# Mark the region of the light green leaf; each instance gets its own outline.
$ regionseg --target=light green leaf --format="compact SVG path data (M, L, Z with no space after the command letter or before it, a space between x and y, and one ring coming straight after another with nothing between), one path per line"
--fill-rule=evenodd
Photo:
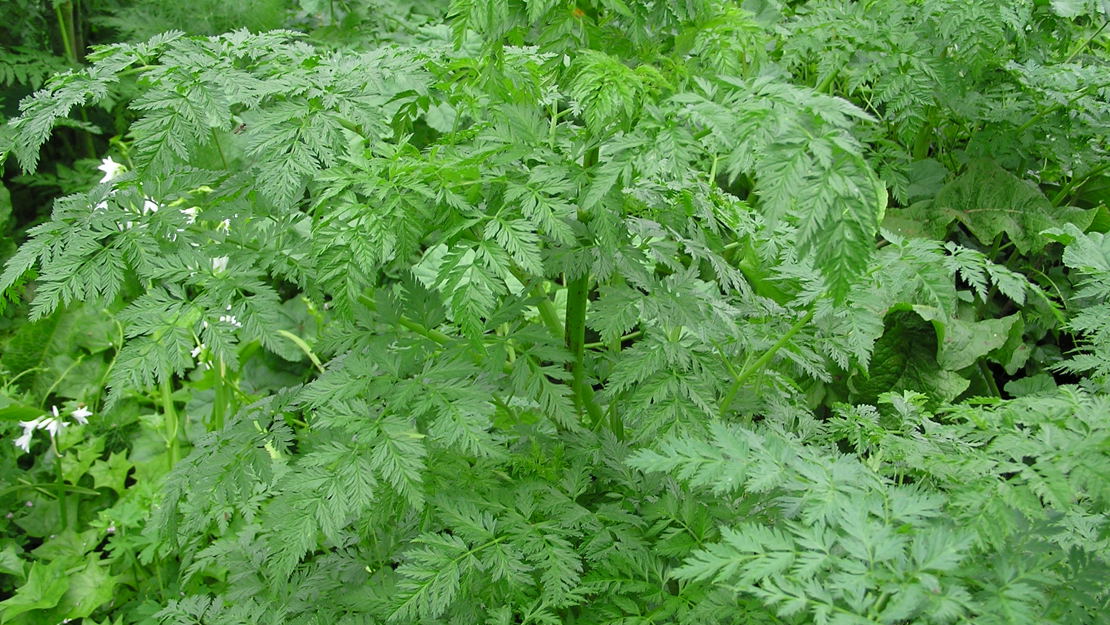
M853 389L860 403L873 403L880 393L912 390L929 395L932 400L941 402L953 400L969 386L970 382L957 374L942 368L937 362L938 344L935 330L917 314L902 310L887 315L885 334L876 342L868 373L865 379L853 380Z
M1034 183L1016 177L991 160L977 159L969 163L967 170L943 188L934 199L933 222L938 225L945 225L954 220L960 222L984 245L991 245L999 235L1005 233L1022 254L1042 249L1048 240L1039 234L1044 230L1072 223L1084 230L1093 220L1095 212L1068 206L1055 208Z
M21 580L25 579L26 568L26 564L21 557L22 549L14 542L7 542L0 551L0 574L13 576Z
M110 575L106 566L102 564L100 560L90 558L84 568L68 575L68 587L58 607L63 612L63 618L72 619L87 617L97 608L112 599L117 582L115 577Z
M14 595L0 603L0 623L8 622L18 615L34 610L50 609L56 606L68 589L69 585L64 569L65 561L54 561L49 563L36 562L32 564L26 583L19 587Z
M967 321L956 318L950 318L938 309L926 306L914 306L913 310L926 320L931 322L936 330L939 344L937 362L940 367L952 371L959 370L972 365L980 358L1006 344L1013 326L1021 316L1016 314L1000 319L990 319L979 321Z
M94 479L94 488L110 488L118 493L123 493L127 475L133 466L125 453L112 452L107 461L97 460L88 472Z

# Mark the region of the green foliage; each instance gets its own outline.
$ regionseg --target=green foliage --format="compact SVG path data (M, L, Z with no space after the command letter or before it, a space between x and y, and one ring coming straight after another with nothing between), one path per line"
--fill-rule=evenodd
M146 39L169 30L182 29L190 34L203 35L212 35L238 28L260 31L282 27L292 3L285 0L266 0L243 3L202 0L187 6L150 0L138 0L119 4L93 19L97 24L115 30L123 40L135 40Z
M551 1L302 2L203 3L195 20L163 2L108 3L91 23L133 40L65 52L70 66L23 100L0 145L29 188L64 190L37 219L0 205L0 227L26 230L0 274L0 299L11 311L0 322L0 427L17 442L0 448L0 501L13 512L0 525L0 623L166 624L461 623L516 624L1101 623L1106 609L1110 341L1104 15L1093 2L913 2ZM34 83L41 67L3 80ZM13 186L13 208L32 196Z
M639 469L668 472L695 488L690 497L716 497L726 504L741 494L764 511L747 521L721 527L720 539L690 553L673 576L688 583L706 582L756 597L785 618L806 614L816 622L913 623L951 622L962 619L989 622L1099 622L1104 598L1096 586L1075 585L1076 580L1097 580L1106 575L1108 562L1104 542L1075 541L1074 526L1106 513L1105 474L1110 468L1102 448L1107 440L1106 398L1067 388L1057 395L1005 402L991 408L955 407L950 414L934 415L921 409L923 396L886 394L880 398L881 411L867 405L844 410L809 442L784 433L714 423L710 438L676 439L634 455L630 463ZM845 455L827 445L842 440L854 453Z

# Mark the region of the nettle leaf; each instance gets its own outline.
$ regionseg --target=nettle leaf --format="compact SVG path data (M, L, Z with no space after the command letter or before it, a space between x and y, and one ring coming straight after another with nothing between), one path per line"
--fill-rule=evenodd
M950 371L956 371L973 365L982 357L1006 344L1010 336L1012 327L1020 319L1020 315L1014 314L1003 318L978 321L968 321L949 317L938 310L923 306L914 306L913 310L924 319L931 322L936 330L939 349L937 356L938 365Z
M1097 17L1099 13L1105 15L1110 13L1110 8L1098 0L1051 0L1052 10L1058 15L1065 18L1074 18L1083 15L1090 15L1093 17Z
M886 319L886 330L876 343L866 376L853 377L852 386L859 401L866 403L873 402L881 392L912 390L931 396L935 401L944 402L953 400L969 387L970 382L953 371L944 369L938 361L938 356L942 353L936 330L919 315L903 310L890 313ZM999 347L1006 340L1003 334ZM963 356L957 353L956 360L960 360Z
M977 159L969 163L967 170L943 188L934 198L931 219L940 226L955 220L962 224L984 245L990 245L1004 232L1022 254L1040 250L1048 242L1040 233L1045 230L1073 224L1084 230L1094 217L1094 212L1069 206L1055 207L1033 183L1016 177L991 160Z

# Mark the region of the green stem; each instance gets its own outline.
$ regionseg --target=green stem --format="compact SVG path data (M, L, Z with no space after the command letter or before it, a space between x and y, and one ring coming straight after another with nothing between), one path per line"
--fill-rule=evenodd
M536 307L543 323L556 339L564 340L564 331L563 326L558 317L558 312L545 287L542 280L532 284L531 292L536 299ZM534 279L515 264L511 268L512 273L522 284L526 284Z
M145 64L128 68L117 73L115 77L121 78L141 73L157 67L157 65Z
M620 347L624 342L636 339L642 336L643 332L642 330L636 330L620 337L614 340L612 344L608 344L603 341L587 343L585 345L585 349L597 349L607 347L614 351L620 351Z
M441 345L447 345L455 340L448 335L436 330L427 328L421 324L404 316L398 316L397 323L401 326ZM376 312L377 307L372 297L364 294L359 296L359 301L372 311Z
M96 490L75 486L60 484L56 482L46 483L34 483L26 482L14 485L0 490L0 496L5 496L20 490L29 489L48 493L49 491L70 492L95 496L101 493Z
M602 420L601 410L592 399L592 388L587 379L585 363L585 316L589 293L589 275L583 275L568 282L565 335L566 344L572 355L572 386L580 412L588 414L595 425L599 425Z
M980 374L983 378L993 396L997 397L1001 397L1001 394L993 375L988 365L985 361L979 360L978 365Z
M1110 23L1110 19L1106 19L1098 29L1087 38L1074 50L1064 59L1063 64L1069 63L1076 55L1087 47Z
M1063 200L1067 198L1074 190L1081 187L1094 177L1100 174L1110 168L1110 162L1106 162L1094 168L1085 175L1081 177L1074 177L1055 194L1052 199L1053 206L1059 206Z
M931 109L929 115L916 135L913 150L913 158L919 161L927 158L936 127L933 118L933 112Z
M172 397L172 377L168 375L160 383L164 417L164 435L166 439L168 462L170 470L177 463L179 456L178 434L179 430L179 418Z
M1038 121L1055 111L1068 108L1073 104L1086 95L1090 87L1082 89L1065 103L1058 103L1043 109L1036 113L1028 120L1016 129L1014 135L1020 135Z
M449 336L437 330L427 328L421 324L401 315L397 321L401 326L441 345L448 345L453 339Z
M537 300L537 309L544 324L555 338L564 339L564 329L559 320L557 311L554 304L547 294L542 285L538 284L533 288L533 292Z
M59 507L61 526L63 531L69 527L68 503L68 498L66 494L62 464L62 457L57 451L53 439L51 442L56 458L56 485Z
M604 421L604 414L595 399L593 389L588 380L585 362L585 323L590 287L590 277L587 271L567 283L567 298L564 335L566 344L572 355L572 388L580 416L588 415L594 427L599 427ZM583 167L588 170L595 166L599 157L599 148L593 147L588 150L583 159ZM578 213L578 220L585 223L589 216L581 208ZM613 430L624 430L622 426Z
M119 321L113 318L118 334L118 342L112 342L113 352L112 357L100 378L98 382L98 388L102 389L106 387L107 381L118 359L119 354L124 342L124 332L122 326ZM94 399L91 411L96 412L99 408L103 392L98 392ZM101 313L107 316L111 316L111 313L102 309Z
M86 43L84 33L80 25L80 17L83 13L82 4L81 0L75 0L73 3L72 33L73 37L75 57L79 63L84 64L86 61L86 53L85 55Z
M720 416L724 417L739 391L747 380L755 373L763 369L781 348L785 346L801 329L813 319L814 311L810 310L805 316L800 319L774 344L756 360L742 370L735 378L720 405Z
M215 376L215 393L211 418L208 429L210 431L218 431L223 429L226 411L229 400L229 396L226 378L226 366L221 356Z
M310 360L317 370L322 374L325 370L319 358L308 344L300 337L293 333L286 330L278 330L277 334L287 338L300 348ZM221 359L221 367L223 367Z
M77 27L75 14L79 13L79 9L75 11L74 2L64 2L55 4L54 8L57 21L59 35L62 41L65 58L70 65L77 66L82 65L85 59L84 47L80 31ZM87 158L96 158L96 150L91 135L86 132L79 132L80 142ZM82 107L79 112L83 120L89 122L87 113Z
M227 160L226 159L215 128L211 128L210 131L211 136L216 148L221 161L222 166L225 170L229 169Z
M84 355L79 355L61 374L50 386L42 397L42 402L45 403L57 387L68 375L76 366L80 365L84 358Z
M59 34L62 40L65 58L73 65L77 65L78 63L74 45L73 28L73 14L71 1L55 4L54 8L58 26Z
M831 72L826 75L818 85L816 85L815 90L822 93L826 93L826 91L833 83L837 76L837 72Z

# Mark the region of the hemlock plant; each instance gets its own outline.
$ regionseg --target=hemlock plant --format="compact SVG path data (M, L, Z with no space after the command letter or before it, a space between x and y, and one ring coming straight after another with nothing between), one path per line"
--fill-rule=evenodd
M57 75L21 104L5 149L30 173L54 127L80 108L102 107L128 121L90 190L60 198L0 274L0 292L29 301L30 319L64 328L98 309L111 318L101 348L83 347L108 391L95 412L142 424L129 456L55 450L79 492L84 470L120 497L98 513L106 547L78 550L84 577L114 590L69 603L62 566L37 556L16 595L0 603L0 622L245 623L723 624L1104 623L1108 612L1110 426L1105 197L1107 102L1106 6L1097 2L656 0L414 2L412 23L325 37L285 31L192 37L175 32L95 49L85 67Z

